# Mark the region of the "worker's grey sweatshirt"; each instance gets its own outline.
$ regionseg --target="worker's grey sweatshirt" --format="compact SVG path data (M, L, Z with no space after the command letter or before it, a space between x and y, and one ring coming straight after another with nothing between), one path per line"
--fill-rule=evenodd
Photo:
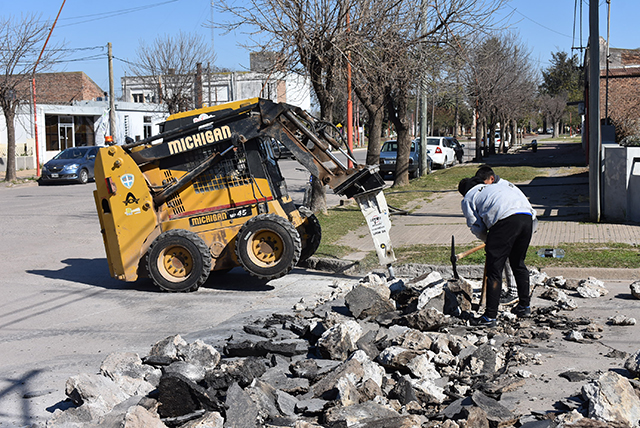
M493 184L481 184L477 185L468 191L461 204L463 212L466 218L468 226L473 234L483 241L486 241L487 233L489 229L499 221L515 214L527 214L531 215L534 222L534 231L537 224L536 213L523 193L513 184L503 179L501 179Z

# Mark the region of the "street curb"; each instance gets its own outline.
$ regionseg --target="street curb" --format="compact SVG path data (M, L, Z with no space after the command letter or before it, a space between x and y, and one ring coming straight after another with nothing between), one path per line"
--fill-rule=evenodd
M551 277L562 276L567 279L579 280L591 277L601 280L633 280L640 280L640 269L619 268L561 267L547 267L539 270ZM312 257L299 266L309 269L351 276L363 276L370 272L378 272L386 275L389 271L382 267L367 270L362 268L358 261L330 258ZM445 280L453 277L452 267L447 265L409 264L393 265L395 276L403 278L412 278L435 271L439 272ZM484 265L463 265L457 267L458 274L465 278L479 280L483 277Z

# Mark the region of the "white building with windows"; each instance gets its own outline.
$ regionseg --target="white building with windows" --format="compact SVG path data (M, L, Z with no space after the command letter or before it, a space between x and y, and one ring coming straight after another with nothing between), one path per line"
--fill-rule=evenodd
M251 71L209 72L201 67L191 76L177 76L173 75L140 77L126 76L121 79L123 94L122 99L129 102L147 104L157 103L162 100L162 95L172 91L171 81L175 80L180 88L186 87L192 108L206 107L249 98L258 97L265 98L275 102L282 102L297 106L307 111L311 111L311 87L309 79L296 74L276 71L269 71L273 62L271 53L251 53Z
M104 135L110 135L108 116L109 104L102 90L82 72L48 73L35 76L39 100L36 104L36 115L34 115L32 103L23 105L17 112L14 124L16 137L16 164L18 169L35 169L37 160L41 165L49 160L62 150L71 147L104 145ZM164 121L168 115L159 105L131 103L117 101L115 105L116 117L115 141L123 144L127 136L135 140L157 134L159 130L158 124ZM0 114L0 171L6 170L7 138L7 129L4 116ZM36 161L36 153L39 157ZM36 151L36 140L38 147Z

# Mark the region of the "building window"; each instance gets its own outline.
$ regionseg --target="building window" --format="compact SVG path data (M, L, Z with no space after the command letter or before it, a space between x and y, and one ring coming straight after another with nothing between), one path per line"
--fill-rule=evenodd
M73 116L74 124L75 146L91 146L95 145L94 122L93 116Z
M60 151L58 132L58 116L50 115L45 115L46 148L47 151Z
M45 125L46 147L46 151L60 151L70 147L91 146L95 146L94 120L94 116L71 116L45 115Z
M143 120L144 122L143 126L144 128L144 134L143 138L146 139L152 136L152 121L150 116L144 116Z
M132 94L134 104L135 103L144 103L144 95L141 93L137 94Z
M125 115L124 118L124 125L125 137L130 136L130 124L129 115Z

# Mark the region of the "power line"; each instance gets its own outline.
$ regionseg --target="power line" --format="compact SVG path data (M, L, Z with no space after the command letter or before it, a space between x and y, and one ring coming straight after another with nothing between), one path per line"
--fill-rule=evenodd
M104 60L104 54L96 54L98 55L87 56L87 57L71 59L63 60L58 60L52 62L56 64L63 63L67 63L85 61L100 60Z
M90 50L104 50L106 46L91 46L93 47L89 47L69 48L63 48L55 49L56 51L69 52L74 52Z
M59 25L59 27L66 27L86 23L95 21L95 19L103 19L137 12L161 6L179 1L180 0L168 0L163 2L145 5L131 8L99 13L66 18L61 18L61 21L68 21L81 20L77 22L70 22L63 25Z
M572 36L559 32L536 21L532 19L518 11L515 7L512 6L507 4L508 8L509 7L515 12L522 16L526 19L541 27L546 29L552 32L571 39L573 37Z
M91 50L103 50L106 48L103 46L92 46L94 47L89 47L67 48L57 48L49 49L49 51L58 52L72 52L70 53ZM39 52L39 49L34 47L29 49L25 50L25 52L30 53L34 53ZM15 49L4 48L0 48L0 52L14 52Z
M132 66L135 66L140 67L141 65L142 64L132 62L127 60L123 59L113 56L113 59L115 59L122 62Z

